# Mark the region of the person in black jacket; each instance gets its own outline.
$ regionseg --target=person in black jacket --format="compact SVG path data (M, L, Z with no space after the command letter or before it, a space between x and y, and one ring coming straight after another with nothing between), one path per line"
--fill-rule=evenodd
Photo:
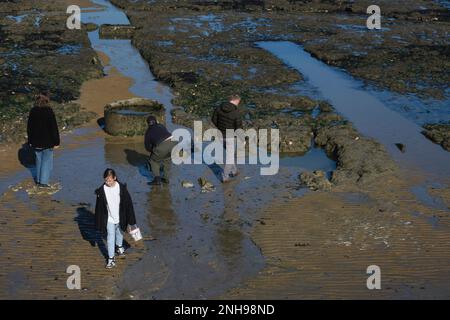
M39 187L49 187L49 183L51 172L53 165L53 149L59 147L60 143L60 139L58 127L55 115L52 109L49 105L50 100L47 95L42 94L37 97L34 107L30 110L27 127L28 139L28 144L34 149L36 156L36 167L37 171L36 176L36 182Z
M153 181L148 184L153 185L161 185L161 182L168 182L168 178L167 169L164 165L164 163L171 158L171 153L173 148L176 144L176 142L171 141L172 135L163 124L158 124L156 118L152 116L147 117L148 128L145 134L145 147L147 151L151 153L149 161L152 172L154 177ZM162 166L165 177L161 178L161 168Z
M108 259L105 267L109 269L115 267L115 246L117 246L117 253L119 257L124 257L123 238L121 231L126 231L128 225L132 226L136 224L135 214L132 200L126 185L119 182L114 170L107 168L104 173L104 177L105 183L95 191L96 196L95 217L95 227L103 234L107 234Z
M235 146L235 136L226 138L226 130L229 129L236 130L242 128L242 116L241 112L238 108L242 98L238 95L234 95L230 97L229 101L223 104L214 110L212 117L212 121L215 126L221 131L224 139L224 148L226 149L227 142ZM222 175L222 180L224 183L229 181L230 177L234 177L239 174L237 167L234 160L235 152L235 147L234 150L228 152L226 157L225 166Z

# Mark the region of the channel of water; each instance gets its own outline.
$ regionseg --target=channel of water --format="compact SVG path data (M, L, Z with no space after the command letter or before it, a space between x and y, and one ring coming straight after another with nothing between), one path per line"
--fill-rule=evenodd
M287 193L292 197L301 196L306 190L299 190L297 177L300 171L318 169L330 172L335 169L335 162L327 158L323 150L314 148L304 156L282 157L280 161L281 168L279 175L267 177L259 174L259 166L243 166L240 180L230 187L222 186L218 179L219 168L215 166L200 165L172 166L170 173L171 184L159 190L152 189L145 184L151 179L144 160L146 153L141 144L117 143L110 139L100 139L89 148L85 147L76 151L85 155L71 155L83 162L93 161L116 168L127 180L145 233L150 233L159 240L148 244L151 253L144 256L139 262L128 269L119 286L119 293L132 293L134 297L149 298L201 298L214 297L254 275L263 268L265 262L259 250L252 241L248 233L255 218L255 210L263 208ZM106 69L107 74L112 66L125 76L134 80L130 90L135 96L157 100L166 107L167 127L172 130L178 127L172 123L170 114L173 96L169 87L155 80L147 63L129 40L111 40L101 39L97 30L89 33L93 49L105 53L110 59L110 67ZM83 22L102 24L129 24L126 15L107 1L93 0L97 4L103 6L105 10L88 10L82 14ZM201 193L196 182L199 177L205 177L217 187L215 192ZM191 189L182 188L181 183L184 179L197 185ZM68 194L67 190L57 195L65 199L74 195L79 198L80 192ZM89 165L91 171L99 171L99 165Z
M299 45L288 41L273 41L271 42L259 42L258 46L270 52L289 66L299 71L307 80L311 84L319 90L325 99L329 100L336 110L353 123L359 132L382 143L391 155L403 168L413 170L419 169L424 173L429 174L435 179L450 177L450 153L444 150L438 145L426 138L421 132L423 128L388 107L371 92L365 90L363 83L353 78L345 72L329 66L314 58ZM396 142L406 145L406 152L402 153L396 146Z

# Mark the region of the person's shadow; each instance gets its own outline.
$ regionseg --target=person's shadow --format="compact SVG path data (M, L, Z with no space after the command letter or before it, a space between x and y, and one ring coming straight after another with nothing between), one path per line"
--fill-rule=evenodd
M77 210L77 216L74 220L78 223L79 230L81 235L83 239L89 242L92 247L97 246L102 254L106 259L108 255L107 249L105 243L104 244L102 233L95 229L95 219L94 214L85 207L79 207Z
M219 181L222 181L223 169L217 163L213 163L208 165L209 168Z
M126 155L127 162L131 165L137 168L138 168L139 173L150 181L153 178L149 164L149 155L143 154L131 149L125 149L124 151Z
M20 149L18 151L18 159L21 164L30 171L30 173L35 181L36 181L36 174L37 176L36 167L36 159L34 151L27 143L24 143Z
M83 239L89 242L92 247L97 246L103 256L107 259L108 257L108 252L107 248L105 244L107 239L106 238L106 234L104 235L99 231L95 227L95 215L89 210L85 207L79 207L77 210L77 216L74 220L78 223L79 230L81 235ZM132 246L123 238L123 248L126 250Z

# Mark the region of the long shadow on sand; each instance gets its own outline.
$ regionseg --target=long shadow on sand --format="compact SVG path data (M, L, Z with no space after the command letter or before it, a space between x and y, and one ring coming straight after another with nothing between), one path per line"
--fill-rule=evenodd
M138 169L139 173L149 181L150 181L154 178L153 177L151 173L149 164L148 159L149 161L149 156L145 154L140 153L134 150L129 149L125 149L124 151L126 155L127 162Z
M84 207L79 207L77 210L77 216L74 220L78 223L79 230L81 235L83 239L89 242L92 247L97 246L102 254L106 259L108 256L107 248L104 242L102 234L96 230L95 225L95 217L93 213Z
M208 167L220 182L221 180L222 182L223 168L218 165L219 164L214 163L212 164L207 165Z

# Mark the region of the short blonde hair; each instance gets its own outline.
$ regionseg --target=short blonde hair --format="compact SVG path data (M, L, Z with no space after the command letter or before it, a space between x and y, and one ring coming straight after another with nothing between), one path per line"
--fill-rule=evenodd
M230 96L229 95L229 99L230 101L235 100L241 100L241 96L237 94L234 94Z

